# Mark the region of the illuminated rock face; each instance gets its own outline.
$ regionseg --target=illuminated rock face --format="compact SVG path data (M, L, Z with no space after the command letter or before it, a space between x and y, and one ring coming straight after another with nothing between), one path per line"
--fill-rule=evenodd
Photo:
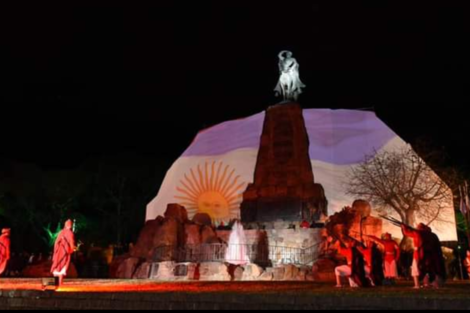
M321 239L321 229L286 229L285 222L273 223L272 228L261 230L243 230L245 239L238 241L246 243L250 259L240 258L245 266L227 265L239 259L226 256L231 248L239 249L239 243L230 240L233 231L224 229L216 230L210 223L210 217L203 214L196 215L192 221L188 221L186 211L183 207L176 205L169 205L165 214L152 221L148 221L143 229L135 246L128 255L115 259L112 265L112 278L132 279L152 279L158 281L269 281L277 280L282 281L307 281L313 262L319 257L316 248Z
M255 172L254 183L249 185L243 196L243 202L241 206L241 214L243 223L286 221L296 222L304 220L313 221L318 220L322 212L326 215L327 203L322 185L314 183L314 176L309 155L309 141L301 108L298 104L292 103L285 105L280 105L269 108L267 112Z
M375 236L376 237L381 238L383 231L383 221L382 219L371 216L372 209L370 204L367 201L359 200L353 204L353 209L356 213L356 216L349 231L349 236L354 238L359 241L362 241L361 235Z
M383 233L383 223L382 219L371 216L372 207L367 201L357 199L351 207L347 207L340 212L330 216L329 221L326 225L327 236L331 236L334 238L344 240L343 237L351 237L361 242L363 241L365 235L374 236L380 238Z

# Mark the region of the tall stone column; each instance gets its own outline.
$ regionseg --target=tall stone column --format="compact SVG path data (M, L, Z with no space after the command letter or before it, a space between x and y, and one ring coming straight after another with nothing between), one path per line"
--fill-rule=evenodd
M246 223L283 221L288 222L299 222L303 220L316 221L322 213L326 214L327 202L323 187L315 182L309 152L309 140L301 106L295 103L290 103L270 107L267 111L254 178L254 183L249 185L245 193L241 209L242 222Z

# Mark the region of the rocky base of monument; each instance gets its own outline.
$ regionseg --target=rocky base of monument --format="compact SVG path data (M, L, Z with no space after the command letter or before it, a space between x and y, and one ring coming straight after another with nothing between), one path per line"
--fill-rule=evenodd
M136 276L142 277L149 276L144 273L150 272L150 264L154 264L170 262L176 262L179 258L178 252L184 247L223 243L218 237L215 229L212 225L211 218L205 214L198 214L190 221L185 207L173 204L168 206L164 216L160 216L155 219L146 223L140 234L137 242L128 254L115 259L110 267L110 278L130 279Z
M137 264L137 259L130 258L121 264L120 278L131 279L149 279L162 282L185 282L196 281L219 282L242 281L252 282L255 281L314 281L315 277L311 267L298 267L294 265L284 265L273 268L263 268L255 264L251 264L244 266L236 266L219 262L191 263L162 262L160 263L147 263Z
M237 266L226 263L224 256L230 233L226 230L218 231L214 228L208 215L198 214L190 221L186 209L177 205L169 205L164 217L160 217L147 223L141 232L138 241L129 254L116 258L110 268L110 277L117 279L150 279L158 281L302 281L313 280L312 265L303 266L285 265L290 260L294 260L294 254L303 256L305 251L311 251L320 233L318 229L300 229L294 230L288 229L263 231L257 230L251 230L245 231L250 249L256 247L256 257L250 254L252 262L263 265L250 264L245 266ZM276 245L276 251L269 245ZM299 264L310 264L307 262ZM300 259L296 261L305 261Z
M141 233L138 241L129 254L116 259L111 266L110 277L120 279L150 279L158 281L284 281L334 281L334 267L345 264L343 258L334 251L326 240L329 236L341 240L345 235L361 241L360 234L380 237L382 232L382 221L370 215L370 204L364 201L356 201L354 205L330 217L325 228L315 228L303 229L298 227L288 228L292 223L278 222L263 225L263 227L247 227L245 234L252 264L244 266L234 266L225 262L225 253L231 232L227 230L215 230L208 215L198 214L190 221L185 208L177 205L169 205L165 215L147 223ZM301 266L296 264L306 264Z

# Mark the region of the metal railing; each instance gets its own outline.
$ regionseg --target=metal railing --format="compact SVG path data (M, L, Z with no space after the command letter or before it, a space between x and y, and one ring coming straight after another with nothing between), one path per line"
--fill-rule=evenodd
M153 261L158 262L173 261L179 263L193 263L216 262L239 263L245 261L247 257L251 262L263 266L268 266L290 264L304 266L311 265L317 260L319 244L313 246L308 248L302 248L278 246L250 245L204 244L200 245L190 245L180 248L172 246L162 246L154 250ZM244 260L243 256L246 256Z

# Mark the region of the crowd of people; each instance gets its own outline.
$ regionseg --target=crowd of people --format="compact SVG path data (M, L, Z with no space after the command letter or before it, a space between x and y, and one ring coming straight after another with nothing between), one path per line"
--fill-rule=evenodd
M382 239L372 236L366 236L360 241L348 236L336 241L330 236L329 241L333 244L332 248L347 260L345 265L339 266L335 269L335 274L338 288L343 287L343 280L347 279L351 288L364 287L370 287L386 285L393 285L399 276L398 266L403 254L398 244L392 238L391 234L384 234ZM415 229L406 225L401 226L404 236L411 239L413 243L413 254L409 273L413 279L415 289L426 287L441 288L447 278L446 264L440 240L437 235L433 233L431 227L421 224ZM467 268L470 272L470 253L468 253Z

